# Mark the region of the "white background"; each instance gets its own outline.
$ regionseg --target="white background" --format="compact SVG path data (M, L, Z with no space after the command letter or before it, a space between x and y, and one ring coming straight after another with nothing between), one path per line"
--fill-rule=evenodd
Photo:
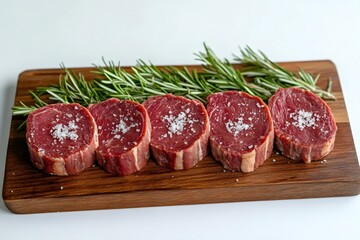
M360 150L360 121L359 100L360 78L359 74L360 54L360 1L249 1L199 1L195 0L167 1L154 0L150 1L77 1L73 0L59 1L38 0L26 1L1 0L0 5L0 183L2 187L9 129L18 73L26 69L41 68L57 68L62 61L69 67L89 66L93 63L100 64L102 57L116 61L120 60L122 65L134 65L137 58L149 60L158 65L181 64L195 64L193 53L203 49L202 43L206 42L219 56L229 58L238 51L238 46L250 45L253 49L260 49L276 61L331 59L337 66L345 97L358 154ZM182 239L360 239L360 196L351 197L301 200L268 201L190 206L164 207L44 214L16 215L8 211L1 200L0 205L0 239Z

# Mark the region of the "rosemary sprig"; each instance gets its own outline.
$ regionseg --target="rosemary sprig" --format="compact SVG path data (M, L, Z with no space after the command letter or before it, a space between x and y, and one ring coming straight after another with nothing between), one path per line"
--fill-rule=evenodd
M95 85L100 89L107 92L109 97L116 97L122 99L131 99L135 101L141 102L154 95L163 95L168 93L172 93L176 95L185 96L191 99L197 99L205 102L207 95L211 94L216 88L204 79L202 75L198 74L196 70L191 72L185 67L180 69L175 67L169 67L159 68L151 64L148 64L141 60L138 60L137 65L131 68L131 72L129 72L119 66L117 66L112 62L107 63L104 61L105 67L96 66L97 70L95 73L103 78L99 78L95 81Z
M39 98L47 96L50 101L69 103L76 102L85 106L102 101L111 97L122 99L130 99L134 101L141 102L154 95L162 95L169 93L199 100L205 103L208 95L215 92L230 90L237 90L246 92L266 100L280 87L290 87L294 86L309 90L317 94L322 98L335 100L335 96L331 94L332 83L330 78L327 92L316 86L319 76L314 77L302 70L295 74L286 70L272 61L262 51L258 54L248 47L241 51L241 57L235 56L235 60L247 66L244 70L235 69L228 59L220 60L208 46L204 44L205 51L195 54L202 65L203 70L199 72L195 70L191 71L185 67L157 67L139 60L135 66L128 71L111 61L107 63L103 59L104 67L95 65L96 69L94 73L98 78L87 81L81 73L77 74L61 65L66 74L59 76L59 84L46 87L38 87L34 92L30 92L36 104L29 107L20 101L20 106L13 107L13 114L26 116L32 111L47 104ZM245 77L253 80L248 82Z
M76 102L82 105L86 106L92 103L96 103L106 99L101 97L102 95L94 85L93 82L86 81L83 75L80 73L76 75L74 72L68 69L61 63L61 67L65 72L65 74L60 76L58 85L52 85L49 87L38 87L35 92L39 96L44 94L48 94L50 99L58 102L67 103L72 103Z
M104 77L97 80L95 84L104 91L109 92L109 97L113 97L130 99L141 102L154 95L162 95L168 93L185 96L191 99L198 99L206 104L206 97L211 93L228 90L236 90L245 91L252 95L256 95L263 99L267 100L271 95L270 91L263 87L253 83L248 83L244 78L240 70L235 70L228 60L221 61L214 53L211 49L204 44L205 52L201 52L196 55L203 64L203 72L199 73L195 70L191 72L185 67L181 68L169 67L159 68L151 64L147 64L141 60L138 61L136 66L131 68L132 74L111 62L107 63L104 61L105 67L96 66L98 70L96 74Z
M72 71L68 69L62 64L61 65L62 69L66 72L64 75L60 75L59 80L59 84L46 87L39 87L34 90L29 92L34 99L35 105L27 105L22 102L21 101L19 106L15 106L12 108L13 112L13 115L18 115L27 116L31 112L40 107L47 105L47 103L40 99L41 96L46 95L48 100L57 102L68 103L73 103L75 102L80 104L86 106L92 103L96 103L106 99L107 95L104 96L104 93L95 87L93 82L89 82L85 80L84 76L80 73L77 75Z
M308 90L316 94L322 98L332 100L336 100L336 98L331 92L332 81L329 79L328 87L326 91L319 88L316 84L320 76L320 75L315 76L315 79L310 73L306 73L302 68L297 74L297 75L293 73L286 70L279 65L271 61L263 52L259 51L259 54L254 51L248 46L243 49L240 49L241 57L235 56L234 60L247 66L243 71L243 76L249 77L254 79L254 84L262 87L268 90L273 94L279 87L297 87Z
M242 72L239 70L234 68L232 64L226 58L222 61L218 58L212 50L204 43L205 52L201 52L195 55L199 58L198 59L203 65L203 69L208 82L216 85L219 89L226 90L234 90L243 91L249 93L250 95L254 95L266 100L271 96L271 92L259 85L252 83L248 83L243 76Z
M33 91L28 92L30 93L30 94L33 98L35 102L35 105L28 106L22 102L20 100L20 106L15 106L11 109L13 109L13 115L19 115L26 116L36 109L44 106L48 104L46 103L39 98Z
M39 98L39 96L32 91L29 91L30 95L33 97L35 104L33 105L28 106L22 102L20 100L20 106L15 106L12 108L13 114L14 115L19 115L26 116L36 109L47 105L47 103L46 103ZM26 120L19 125L17 129L19 130L20 129L26 124Z

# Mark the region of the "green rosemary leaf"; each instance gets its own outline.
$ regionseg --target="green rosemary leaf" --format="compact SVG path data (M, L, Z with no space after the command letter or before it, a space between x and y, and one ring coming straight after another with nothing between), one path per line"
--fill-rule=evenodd
M297 87L311 91L316 94L325 99L336 100L335 96L329 91L325 91L315 85L321 76L318 75L314 78L311 74L306 72L302 68L296 75L293 73L286 70L279 65L273 62L263 53L259 50L259 54L255 52L248 46L243 49L240 48L241 57L235 56L234 60L246 66L243 72L243 75L249 78L255 78L260 76L263 78L259 78L255 81L257 85L261 85L269 90L272 93L276 87ZM261 84L260 81L269 77L276 79L265 84Z
M327 91L330 95L332 91L332 84L333 82L331 78L329 78L328 82Z
M15 106L12 108L13 112L13 115L21 115L25 116L29 114L31 112L37 108L34 106L27 106L22 102L20 102L21 106Z

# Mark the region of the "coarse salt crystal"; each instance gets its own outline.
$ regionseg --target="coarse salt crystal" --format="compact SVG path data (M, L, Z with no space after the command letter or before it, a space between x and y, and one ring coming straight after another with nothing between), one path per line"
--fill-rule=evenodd
M80 128L76 125L74 120L73 120L69 122L67 126L62 124L58 124L52 127L52 128L50 131L50 133L56 141L56 139L60 140L62 142L64 139L69 138L69 139L74 141L78 139L78 137L76 129Z
M45 150L43 148L39 148L38 151L41 155L44 155L45 154Z
M292 125L296 127L302 131L304 128L309 127L314 127L319 126L315 123L319 120L319 115L315 114L312 112L308 112L302 109L298 111L296 111L294 112L289 114L289 117L294 120L292 123Z
M114 127L111 133L114 134L114 138L120 139L121 138L120 134L124 134L128 132L131 128L138 126L138 123L132 123L129 125L124 122L123 119L120 119L119 124L115 125L115 129Z
M183 132L186 126L187 126L188 124L193 132L196 130L192 127L194 122L198 122L198 120L194 118L195 119L191 119L188 117L192 115L190 115L186 116L186 114L190 112L190 110L188 107L185 111L186 112L181 112L176 116L172 115L172 111L169 111L168 115L166 115L162 117L162 121L168 125L166 125L168 132L161 136L164 138L168 137L172 138L174 134L179 135Z
M247 124L243 122L243 118L241 117L239 117L236 122L234 122L230 120L227 120L229 121L225 123L225 126L228 132L234 134L232 135L237 136L240 132L248 130L252 128L253 126L253 124Z
M265 106L263 105L262 105L257 102L256 105L258 108L263 108Z

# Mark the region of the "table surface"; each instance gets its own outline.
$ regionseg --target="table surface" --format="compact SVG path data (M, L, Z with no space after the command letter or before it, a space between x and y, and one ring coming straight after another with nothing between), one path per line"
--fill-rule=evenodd
M174 2L157 0L151 1L72 1L68 0L54 2L37 0L29 1L14 0L0 3L0 10L0 116L0 185L2 189L10 121L18 74L24 70L38 68L57 68L62 61L67 67L83 67L101 63L103 58L118 61L123 65L134 65L137 59L151 60L155 65L196 64L194 53L204 49L202 45L204 41L221 57L231 58L233 53L238 53L238 47L248 45L255 49L261 49L274 61L289 61L331 59L336 65L342 85L358 157L360 148L360 113L357 109L357 93L360 86L357 73L359 64L360 48L359 16L360 1L278 1L206 1L186 0ZM351 197L251 202L164 207L20 215L10 213L0 200L0 239L61 239L67 237L81 239L117 238L128 239L236 239L242 238L262 239L360 239L360 196Z

